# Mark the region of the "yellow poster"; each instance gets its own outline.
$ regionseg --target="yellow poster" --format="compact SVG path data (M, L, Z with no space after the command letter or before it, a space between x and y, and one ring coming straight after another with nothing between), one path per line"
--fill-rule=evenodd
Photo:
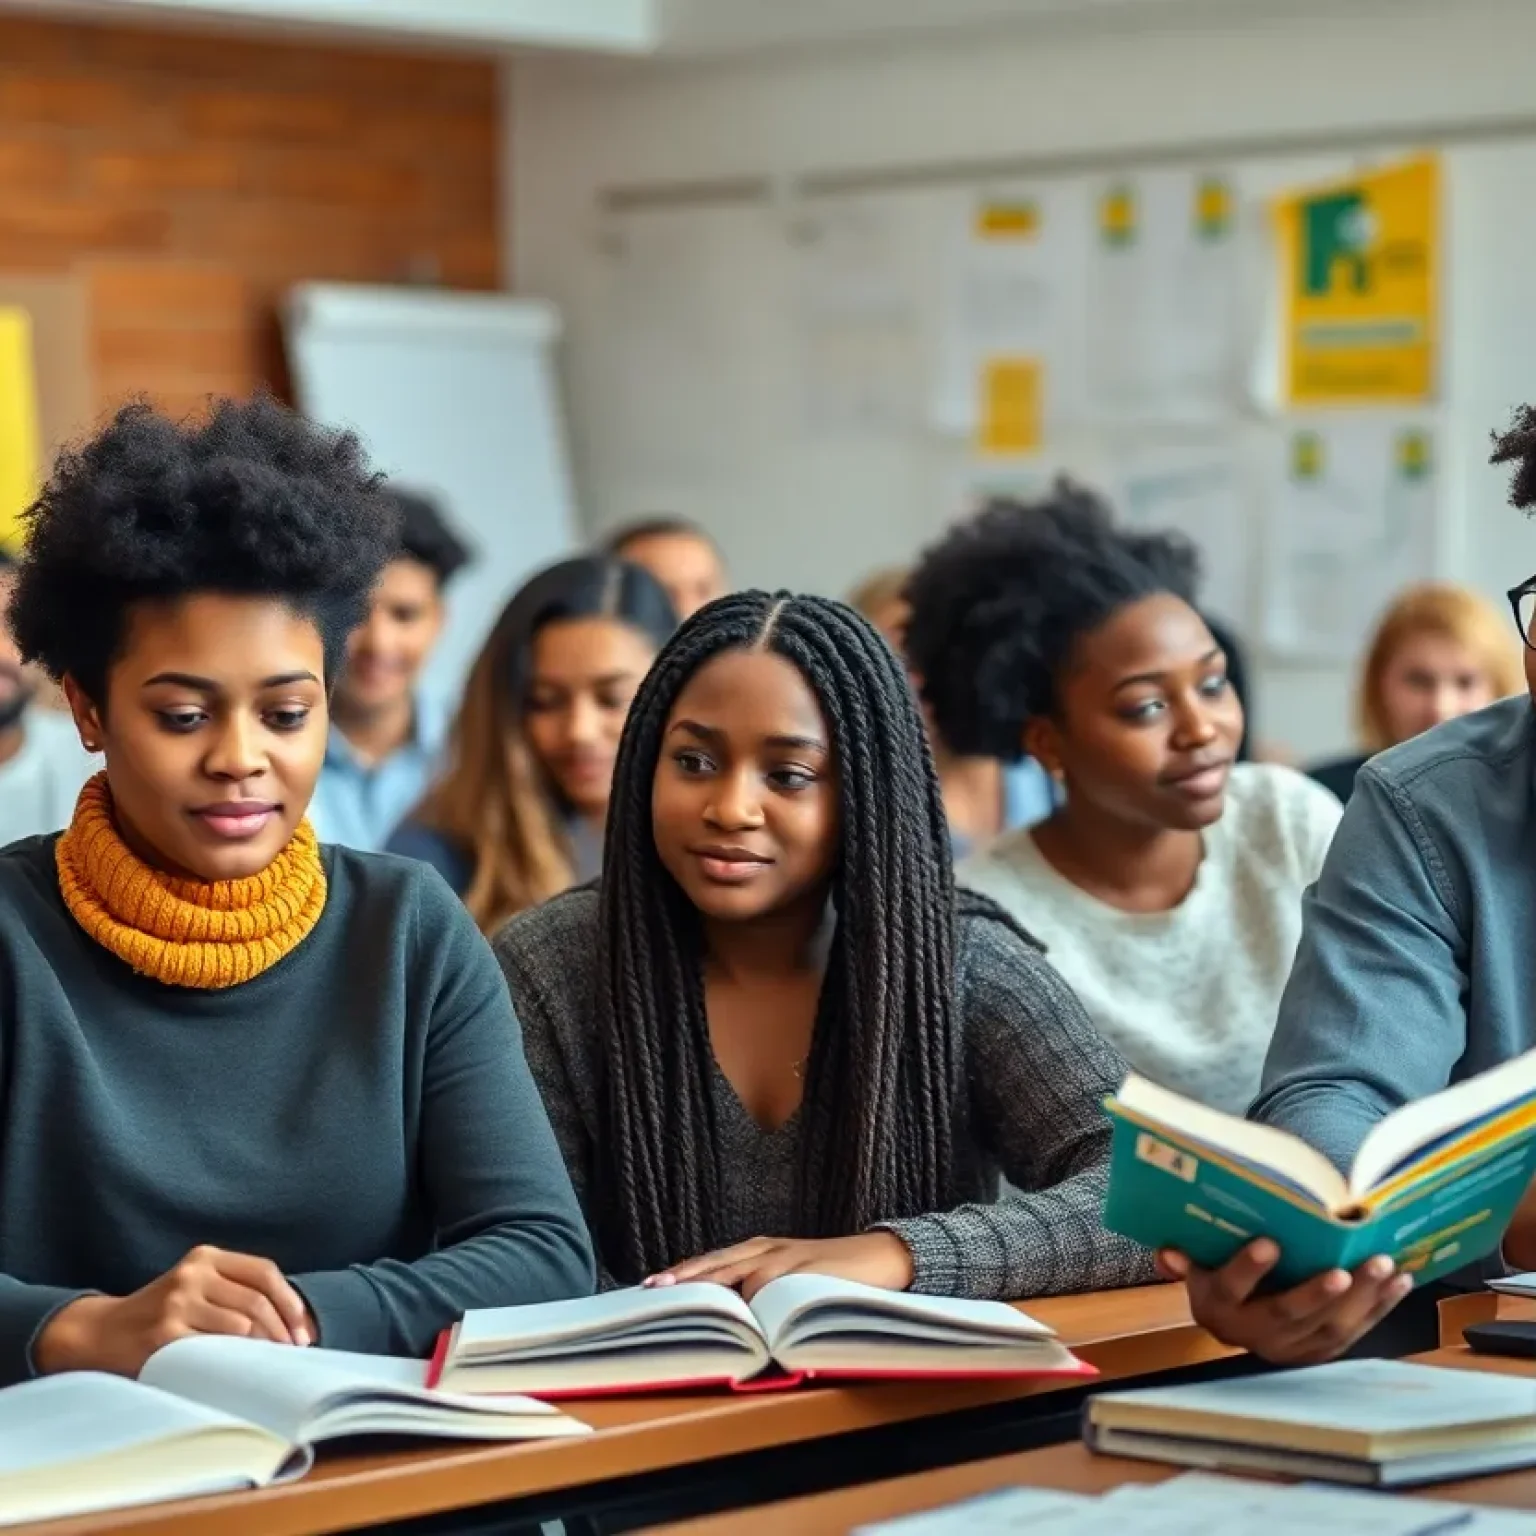
M30 316L20 308L0 308L0 545L14 550L20 539L20 514L36 496L38 485L38 428Z
M978 446L984 454L997 456L1027 454L1039 450L1043 440L1042 369L1039 359L998 357L987 360L983 371L982 404Z
M1283 298L1282 400L1296 406L1410 404L1430 401L1435 394L1438 335L1439 160L1424 156L1326 187L1283 197L1275 205Z

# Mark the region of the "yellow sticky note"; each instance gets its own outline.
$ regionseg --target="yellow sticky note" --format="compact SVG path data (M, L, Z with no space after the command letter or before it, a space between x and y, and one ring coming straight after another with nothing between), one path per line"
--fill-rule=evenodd
M20 543L20 514L37 495L39 450L36 395L30 315L20 308L0 308L0 545L14 550Z
M1030 453L1040 448L1043 437L1043 369L1041 361L1035 358L998 358L987 361L983 371L981 420L978 445L983 453L999 455Z
M1137 235L1138 217L1137 195L1134 187L1128 183L1115 185L1106 191L1100 201L1100 231L1103 242L1110 247L1125 247L1134 243Z
M977 209L975 233L979 238L1004 240L1015 239L1030 240L1040 232L1041 218L1038 204L1029 198L1010 201L991 201L980 204Z

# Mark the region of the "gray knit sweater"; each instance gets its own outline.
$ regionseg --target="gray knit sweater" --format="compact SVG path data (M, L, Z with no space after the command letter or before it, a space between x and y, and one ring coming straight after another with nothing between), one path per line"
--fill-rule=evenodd
M969 916L960 923L956 963L968 1103L957 1107L954 1159L961 1202L949 1210L888 1223L912 1251L917 1291L966 1297L1009 1299L1145 1283L1154 1278L1150 1253L1104 1230L1100 1216L1107 1175L1110 1132L1100 1101L1124 1078L1123 1062L1092 1028L1080 1004L1040 953L1000 920ZM527 1056L589 1221L601 1167L595 1148L607 1120L601 1097L598 1045L598 895L585 887L516 917L494 941L523 1029ZM721 1226L728 1241L793 1233L793 1192L802 1124L799 1113L773 1132L751 1119L717 1065L711 1064L725 1209Z

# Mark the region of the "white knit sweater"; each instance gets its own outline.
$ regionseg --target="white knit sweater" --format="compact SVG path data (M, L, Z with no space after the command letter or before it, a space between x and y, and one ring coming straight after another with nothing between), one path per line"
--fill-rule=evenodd
M1127 913L1097 900L1063 877L1044 859L1028 830L1012 833L960 867L959 881L994 898L1046 945L1049 960L1075 990L1098 1028L1137 1071L1159 1083L1229 1112L1242 1113L1257 1091L1262 1065L1300 934L1302 892L1316 878L1342 811L1334 796L1297 772L1274 766L1240 765L1233 769L1223 818L1205 834L1205 853L1193 889L1174 910L1153 914Z

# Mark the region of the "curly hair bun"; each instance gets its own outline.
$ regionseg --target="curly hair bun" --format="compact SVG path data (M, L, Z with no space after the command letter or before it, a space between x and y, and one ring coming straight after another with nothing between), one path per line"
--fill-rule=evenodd
M1536 510L1536 407L1525 405L1515 411L1511 426L1505 433L1493 433L1492 465L1513 465L1509 500L1513 507L1528 512Z
M1130 602L1166 591L1193 603L1199 576L1199 559L1193 544L1178 534L1129 532L1116 528L1108 505L1087 489L1062 480L1045 499L1030 503L996 499L925 552L905 591L911 610L906 636L906 651L944 742L957 753L1015 760L1021 755L1024 723L1053 707L1057 679L1076 641Z

